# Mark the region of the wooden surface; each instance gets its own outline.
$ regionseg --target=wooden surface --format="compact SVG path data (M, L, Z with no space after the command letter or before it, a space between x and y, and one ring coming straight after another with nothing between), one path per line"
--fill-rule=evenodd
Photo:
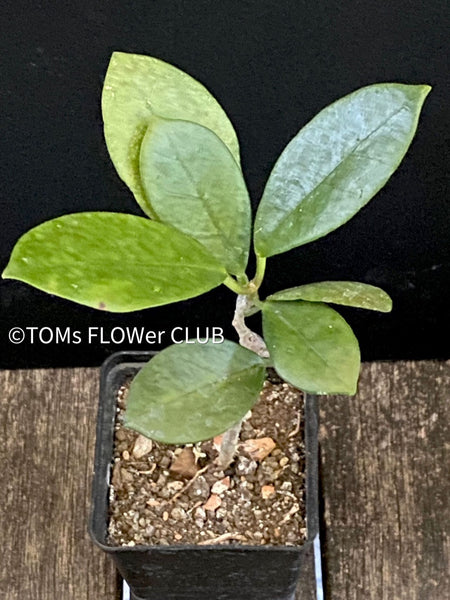
M322 477L326 542L325 557L329 600L446 600L450 599L450 370L450 363L428 362L403 362L399 363L375 363L364 366L356 398L331 398L321 401L321 433Z
M450 363L429 362L377 363L363 366L359 395L353 398L332 397L321 400L321 442L325 540L324 555L328 600L450 600L449 496L450 488L448 472L450 437ZM0 403L2 490L0 505L0 533L3 544L0 565L0 594L6 600L116 600L118 585L112 564L90 541L86 531L93 457L95 418L98 388L98 371L94 369L0 371L0 381L3 393ZM301 600L312 600L311 590L302 590Z
M2 393L0 406L2 486L0 505L0 537L2 541L2 555L0 559L0 597L9 600L116 600L116 577L114 567L91 542L86 530L89 505L98 391L98 369L8 371L0 372L0 381Z

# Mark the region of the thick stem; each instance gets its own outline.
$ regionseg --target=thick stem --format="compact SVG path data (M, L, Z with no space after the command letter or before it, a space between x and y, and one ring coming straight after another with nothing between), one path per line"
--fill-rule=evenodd
M261 336L249 329L245 323L245 318L254 312L256 305L254 301L250 296L244 295L238 295L236 302L236 306L232 324L238 333L240 345L254 352L263 358L269 358L269 353L265 343ZM237 449L237 445L242 424L242 420L226 431L223 435L218 458L218 464L222 469L226 469L232 462Z
M226 431L223 435L218 458L217 461L220 468L224 470L230 465L234 458L236 451L240 432L243 420L241 420Z
M236 302L236 306L234 316L232 323L239 336L239 341L240 345L254 352L263 358L269 358L269 353L265 343L261 336L249 329L245 323L245 317L253 313L256 307L254 300L250 296L244 295L238 295Z

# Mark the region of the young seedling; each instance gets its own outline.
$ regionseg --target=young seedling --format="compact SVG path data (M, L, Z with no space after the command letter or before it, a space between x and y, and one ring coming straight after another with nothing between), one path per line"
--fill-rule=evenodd
M250 280L246 274L252 233L251 206L240 164L238 139L223 109L200 83L171 65L152 57L114 52L105 79L102 101L106 143L113 163L147 217L105 212L76 213L47 221L26 233L17 243L2 277L24 281L42 290L94 308L118 312L134 311L192 298L223 284L237 294L233 323L241 344L226 340L221 344L180 344L166 348L141 369L131 385L125 424L148 437L166 443L183 444L207 439L225 432L219 463L224 467L233 459L241 421L254 404L264 383L266 365L272 365L286 381L309 393L355 394L360 366L359 344L346 321L328 303L388 312L392 303L387 293L369 284L344 281L323 281L280 291L263 300L258 296L268 258L323 237L349 220L384 186L401 161L414 136L421 108L430 89L427 85L375 84L358 90L326 107L293 138L274 165L259 205L253 227L253 247L256 258L256 273ZM245 317L261 311L264 339L246 327Z

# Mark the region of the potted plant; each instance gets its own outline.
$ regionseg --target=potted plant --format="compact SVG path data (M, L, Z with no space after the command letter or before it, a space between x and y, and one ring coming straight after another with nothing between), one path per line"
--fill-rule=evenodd
M128 312L192 298L223 284L237 295L233 324L239 336L239 343L221 339L173 344L143 365L141 354L111 359L102 376L102 392L118 389L126 377L135 375L128 390L124 425L158 444L187 445L221 436L215 461L226 487L227 471L237 455L241 425L259 397L267 367L273 367L284 380L308 394L355 394L360 365L359 345L348 324L328 303L388 312L392 303L385 291L368 284L343 281L317 282L282 290L262 300L259 296L268 258L324 236L349 220L373 197L395 171L412 140L429 86L386 83L361 88L325 108L291 140L273 168L252 225L250 203L239 160L239 147L233 127L219 104L200 83L171 65L150 57L114 52L105 80L102 101L106 143L114 165L148 218L105 212L71 214L48 221L29 231L17 243L2 277L21 280L43 290L101 310ZM151 544L110 548L137 598L233 598L291 598L294 592L300 553L296 543L279 548L265 542L260 550L225 535L222 545ZM92 529L97 542L106 548L107 502L113 447L115 401L101 399L94 489L99 495L95 502ZM317 416L314 397L307 397L307 453L313 472L316 468ZM317 480L309 474L309 544L318 531ZM246 317L262 312L263 338L247 327ZM252 236L256 265L254 277L248 278L247 267Z

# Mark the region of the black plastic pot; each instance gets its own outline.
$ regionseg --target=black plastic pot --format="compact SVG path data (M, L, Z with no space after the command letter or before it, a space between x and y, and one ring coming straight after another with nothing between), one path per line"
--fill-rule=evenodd
M302 571L302 559L312 551L313 543L317 548L319 529L318 479L318 411L316 397L307 396L305 406L306 476L307 543L300 547L233 546L196 546L190 545L117 547L109 546L106 542L108 515L108 503L116 406L116 393L121 384L136 372L155 353L135 352L120 352L110 357L102 366L93 487L93 502L90 526L90 534L95 543L113 557L119 571L130 587L133 600L293 600L297 583Z

